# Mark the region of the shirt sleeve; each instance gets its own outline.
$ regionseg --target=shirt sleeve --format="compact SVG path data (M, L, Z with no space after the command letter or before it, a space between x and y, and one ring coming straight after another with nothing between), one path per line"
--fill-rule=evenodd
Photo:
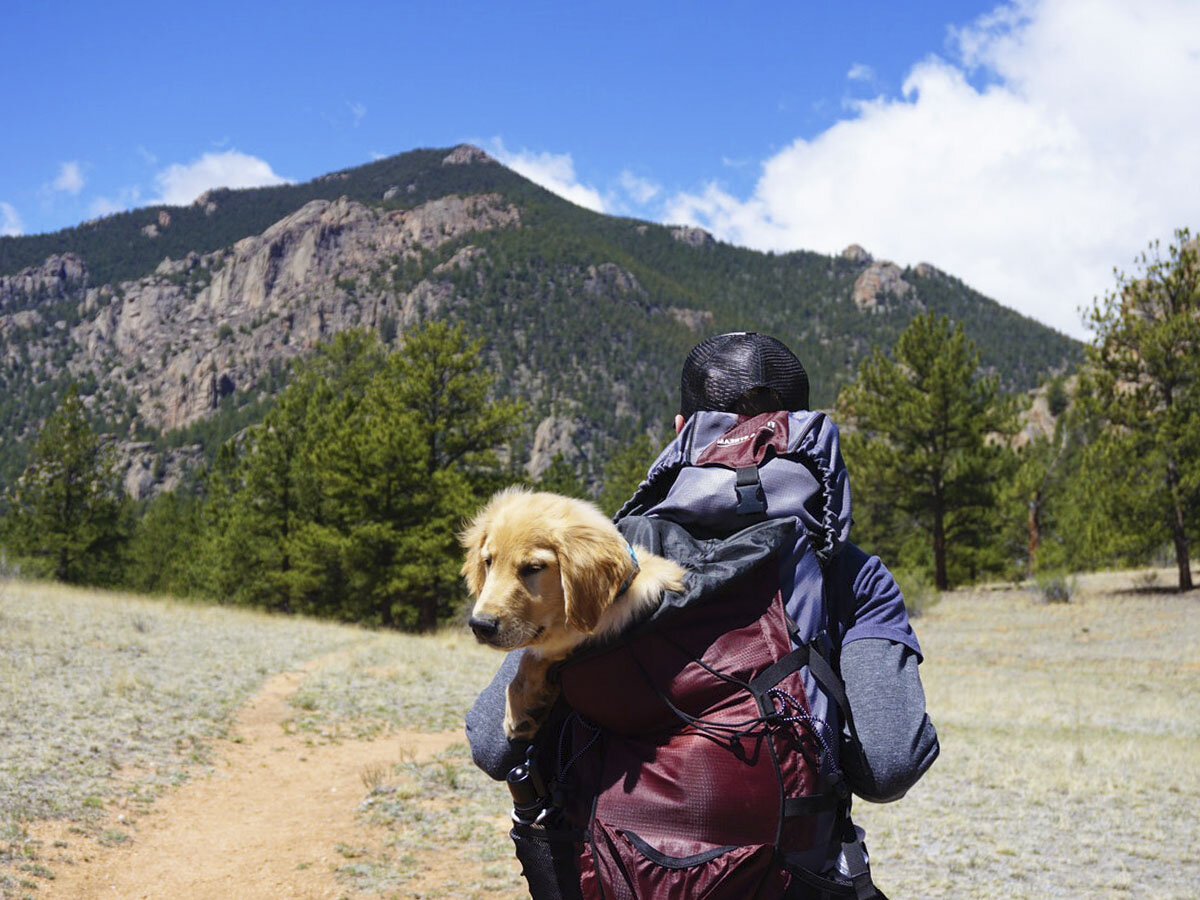
M907 646L891 641L866 638L844 648L841 659L842 674L855 725L855 735L861 754L843 749L842 764L848 781L855 794L873 802L887 802L901 798L938 757L939 747L936 731L925 710L925 698L918 671L918 658Z
M917 667L923 655L909 620L902 593L890 572L879 558L849 543L838 558L838 573L832 584L831 609L836 618L840 641L840 668L855 725L854 739L861 753L844 751L842 757L849 783L856 794L875 803L899 799L931 765L940 751L936 731L925 710L925 698Z
M518 650L507 655L490 684L480 694L466 715L466 734L474 762L482 770L494 779L500 780L506 777L511 768L523 760L528 746L527 742L509 741L504 732L504 722L507 686L515 674L521 657L524 651Z
M902 593L889 570L877 556L870 556L853 544L847 544L837 561L840 571L839 584L850 586L849 596L834 598L843 646L862 639L883 639L904 645L915 653L918 663L923 657L917 638L910 624Z

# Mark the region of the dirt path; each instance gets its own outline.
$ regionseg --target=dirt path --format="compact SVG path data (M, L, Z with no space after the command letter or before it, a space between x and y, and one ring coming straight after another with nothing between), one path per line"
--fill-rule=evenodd
M127 846L89 851L88 860L55 867L56 880L45 883L43 897L65 900L228 900L233 897L248 900L311 900L342 897L346 892L336 881L332 872L345 861L335 847L364 843L364 829L354 823L355 809L366 793L362 775L368 768L394 764L406 756L424 760L464 737L460 730L436 734L404 733L374 740L310 746L302 734L285 734L282 723L293 714L287 700L304 679L304 670L273 676L241 712L232 731L236 739L219 743L214 774L194 780L156 802L151 812L139 819L133 841ZM76 835L47 834L46 844L58 838L77 845Z

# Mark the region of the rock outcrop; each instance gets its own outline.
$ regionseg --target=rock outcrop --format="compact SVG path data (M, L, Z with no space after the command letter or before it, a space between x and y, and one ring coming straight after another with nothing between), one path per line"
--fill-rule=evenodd
M604 263L597 265L588 266L583 290L592 297L602 294L611 295L615 293L644 295L645 291L632 273L612 263Z
M483 163L493 163L497 161L480 148L467 144L456 146L442 161L442 165L465 165Z
M187 473L199 466L203 458L203 448L198 444L168 450L162 453L158 452L152 443L127 441L117 443L114 448L117 461L117 471L126 494L135 501L150 498L175 489L183 480Z
M903 270L894 263L884 260L871 262L855 281L851 295L854 302L859 309L865 311L878 311L890 300L900 300L912 295L909 301L923 309L923 305L915 295L913 286L903 279Z
M693 332L699 334L711 326L714 320L713 312L706 310L701 310L679 307L669 307L666 312L678 322Z
M583 448L590 443L590 431L581 420L559 415L550 415L540 421L536 429L529 459L525 467L530 477L536 480L550 466L557 455L561 454L568 463L574 464L586 455Z
M218 206L216 199L218 191L214 190L202 192L193 202L192 205L202 208L207 216L211 216L217 210Z
M22 330L33 330L42 324L44 320L40 313L35 310L23 310L7 315L0 315L0 337L7 338L11 335Z
M713 236L702 228L691 226L678 226L670 229L670 234L675 240L690 246L701 247L710 245L715 242Z
M452 301L452 290L445 283L420 283L403 294L393 290L391 275L405 261L461 236L482 230L520 226L518 211L495 194L466 197L451 195L408 210L377 210L349 200L314 200L264 231L217 252L164 260L152 275L112 287L106 295L88 290L82 306L90 315L72 329L70 338L83 351L72 355L72 370L78 377L90 369L99 379L116 380L133 399L144 422L167 431L193 422L213 412L224 396L238 390L254 390L274 361L298 356L338 331L354 327L377 328L386 316L401 328ZM53 257L38 273L13 276L27 293L33 284L79 284L87 277L80 261ZM458 265L470 265L470 254L460 255Z
M867 265L874 261L872 255L861 246L857 244L851 244L841 252L840 257L855 264L863 265Z
M60 255L52 255L40 266L27 268L13 275L0 277L0 311L7 309L20 309L32 303L64 298L76 292L86 284L88 273L83 260L75 254L68 253Z

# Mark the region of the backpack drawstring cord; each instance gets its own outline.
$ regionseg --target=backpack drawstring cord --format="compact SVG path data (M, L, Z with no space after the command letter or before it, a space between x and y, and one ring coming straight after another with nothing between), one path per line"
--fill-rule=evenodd
M782 688L770 688L766 693L771 698L776 721L788 724L803 722L818 741L824 751L822 762L831 762L835 758L828 742L822 732L827 732L831 730L827 722L806 712L803 707L792 695ZM796 710L794 715L786 715L790 708Z
M560 732L558 752L558 771L556 779L560 784L571 767L595 744L602 732L601 728L583 717L578 711L573 711L564 722ZM590 730L591 736L582 748L577 751L565 765L563 761L566 754L566 743L568 732L573 730L573 724L578 724Z

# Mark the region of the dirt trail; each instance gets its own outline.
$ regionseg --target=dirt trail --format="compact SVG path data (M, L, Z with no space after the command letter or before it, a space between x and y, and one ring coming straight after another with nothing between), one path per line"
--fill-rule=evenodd
M151 812L138 820L133 842L128 846L90 851L89 860L55 867L55 881L47 882L39 896L69 900L228 900L233 897L248 900L312 900L341 897L345 892L332 873L344 861L334 847L364 843L365 829L354 824L355 808L367 792L361 776L367 767L393 764L410 755L422 761L463 738L461 730L434 734L411 732L376 739L309 746L304 734L285 734L282 723L293 714L287 700L304 679L304 670L272 677L236 718L232 734L240 739L219 742L214 774L198 778L157 800ZM66 838L75 851L79 836L53 834L46 838Z

